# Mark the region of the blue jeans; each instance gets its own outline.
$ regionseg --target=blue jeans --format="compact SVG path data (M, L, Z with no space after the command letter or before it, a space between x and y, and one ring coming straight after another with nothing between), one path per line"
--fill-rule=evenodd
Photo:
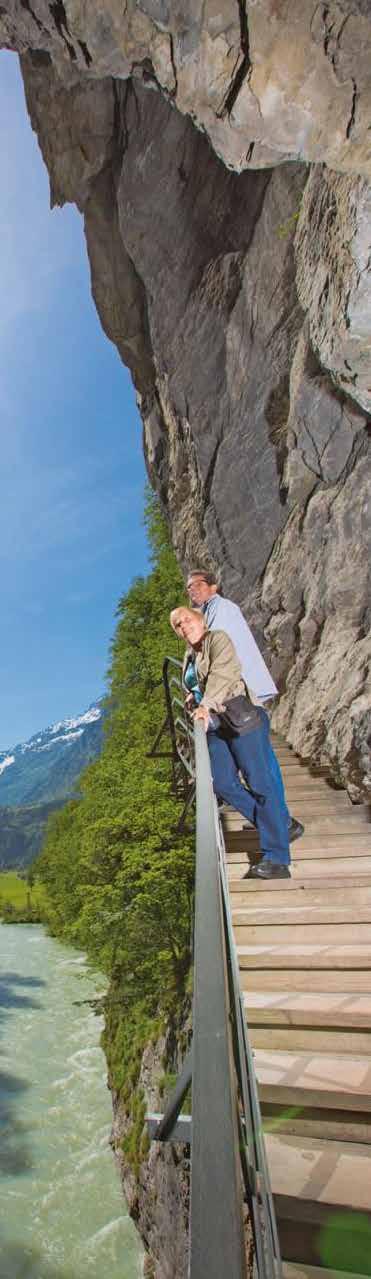
M264 731L267 737L269 760L269 765L279 791L284 809L286 813L286 818L289 826L291 818L286 802L283 779L279 763L271 743L270 736L270 721L266 711L262 707L258 707Z
M281 779L282 792L271 762L271 752L274 756L266 728L262 722L261 726L243 735L226 739L220 730L208 730L207 737L214 788L216 793L257 827L262 858L277 863L290 864L287 809L282 799L283 784ZM239 771L253 791L254 795L247 791L240 781Z

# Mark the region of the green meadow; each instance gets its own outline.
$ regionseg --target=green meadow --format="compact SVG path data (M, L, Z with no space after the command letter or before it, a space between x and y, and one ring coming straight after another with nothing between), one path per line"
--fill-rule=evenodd
M42 916L42 910L47 896L43 887L38 881L34 882L32 874L28 879L20 877L16 872L10 871L0 872L0 919L4 922L38 922Z

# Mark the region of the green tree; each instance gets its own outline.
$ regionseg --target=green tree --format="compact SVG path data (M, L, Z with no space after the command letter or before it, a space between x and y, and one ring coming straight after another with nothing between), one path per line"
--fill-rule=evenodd
M112 644L105 740L101 755L83 774L80 781L81 800L70 802L50 819L45 845L35 867L48 893L47 917L50 929L57 937L84 947L93 963L108 974L110 984L106 1007L105 1045L114 1085L127 1090L128 1104L138 1071L141 1050L154 1022L175 1010L183 998L189 971L194 865L193 836L173 834L182 808L172 793L169 760L148 758L148 753L165 715L161 671L165 654L180 656L179 642L169 627L169 610L184 599L184 584L170 544L168 531L155 497L148 495L145 514L152 568L147 578L137 578L118 604L118 624Z

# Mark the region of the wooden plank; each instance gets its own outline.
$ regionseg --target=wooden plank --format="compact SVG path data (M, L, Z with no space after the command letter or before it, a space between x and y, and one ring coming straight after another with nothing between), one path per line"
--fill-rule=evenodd
M316 943L310 944L276 944L269 945L247 945L243 944L236 946L240 968L303 969L371 969L371 944L349 944L341 946Z
M229 891L232 896L236 893L249 894L282 894L282 901L288 895L300 893L307 901L307 894L318 894L321 901L326 890L340 890L342 901L346 892L355 889L363 890L364 885L368 890L371 885L371 874L355 874L345 880L342 874L337 875L333 866L333 872L327 878L322 877L317 880L303 875L282 881L273 880L268 883L254 879L246 880L233 876L233 866L229 878ZM361 865L363 871L363 861Z
M256 895L251 894L250 887L254 881L237 881L231 880L229 886L230 903L233 911L246 910L251 911L257 923L261 914L268 910L276 915L276 922L280 922L284 912L315 909L319 912L329 909L342 910L346 901L346 908L356 907L369 911L371 907L371 884L352 886L350 879L345 891L344 880L338 881L338 886L330 880L326 882L325 887L313 880L306 880L297 886L297 881L275 881L275 890L273 894L269 885L260 884L261 892ZM322 913L317 915L318 920L323 918ZM289 885L288 893L285 885Z
M338 808L321 801L320 810L316 809L314 804L305 802L305 822L303 813L304 803L292 807L296 819L302 821L306 828L309 823L311 830L315 829L321 833L327 830L330 834L335 831L358 829L365 834L365 827L371 832L371 825L367 810L362 809L357 812L351 809ZM248 824L242 814L236 812L231 816L222 816L224 833L244 830L246 834L253 835L256 831L252 823Z
M286 1135L298 1135L306 1137L312 1137L327 1138L333 1141L351 1141L366 1143L371 1145L371 1114L346 1110L331 1110L321 1106L315 1107L298 1105L288 1106L266 1102L262 1102L263 1131L277 1132Z
M354 854L358 857L371 857L371 841L368 839L359 843L351 839L347 841L342 841L341 845L335 842L329 845L325 839L312 841L296 841L291 848L291 857L296 861L317 858L321 855L328 858L338 859ZM230 866L251 854L252 860L256 860L256 856L260 851L257 843L256 847L242 848L230 851L228 846L227 853L227 862Z
M291 874L294 878L297 874L300 878L304 873L308 878L327 875L332 871L336 877L349 875L351 876L365 874L371 872L371 857L353 855L355 856L341 857L334 859L329 856L323 856L318 859L307 858L306 860L295 857L291 864Z
M359 877L364 874L369 876L371 871L371 856L334 858L323 856L319 858L295 859L291 862L290 869L292 879L297 877L301 880L315 878L319 879L322 875L327 878L333 873L336 879L348 876ZM240 862L233 862L228 865L228 873L232 879L243 876L249 868L249 863L247 858ZM274 880L269 883L273 890ZM282 888L282 881L277 881Z
M271 1026L255 1025L249 1021L249 1036L253 1049L267 1049L267 1051L292 1051L317 1054L338 1054L344 1056L364 1055L365 1059L371 1064L371 1030L327 1029L323 1027Z
M371 963L371 927L369 922L361 923L350 922L334 923L309 923L289 924L286 919L284 924L265 923L261 924L248 923L234 925L234 934L237 946L244 945L275 946L276 944L282 947L289 941L290 945L302 945L336 946L340 949L344 947L352 946L355 941L370 948L370 965Z
M336 791L326 786L324 782L319 783L313 780L302 783L298 783L294 782L285 786L286 798L289 802L289 806L295 804L297 808L304 802L327 802L342 811L346 811L354 812L354 807L346 793L342 791Z
M347 1208L366 1211L371 1211L371 1155L369 1147L353 1143L336 1143L307 1138L287 1138L274 1134L266 1134L266 1145L273 1192L281 1195Z
M353 936L359 922L371 925L371 893L369 900L369 905L349 902L348 894L343 894L343 902L346 898L347 904L338 905L334 904L330 895L325 895L327 899L327 904L296 905L292 903L283 905L276 905L276 899L258 909L255 905L246 908L245 904L238 906L233 902L233 912L232 919L235 927L257 927L267 926L286 927L291 932L293 926L326 925L349 924L353 929Z
M371 835L371 826L366 814L355 815L349 812L345 817L338 813L335 819L333 815L327 816L326 814L309 816L304 823L305 828L305 833L313 835L325 835L354 833L367 834ZM250 830L245 833L250 835Z
M248 1018L254 1025L267 1023L285 1025L309 1025L339 1027L366 1028L371 1031L371 994L357 995L344 992L316 992L312 991L281 993L269 991L263 992L250 991L245 993L244 1002Z
M326 842L326 846L336 845L340 847L348 841L353 841L358 845L368 845L371 849L371 828L366 823L357 825L350 824L348 828L346 823L341 823L338 830L335 822L333 828L322 831L313 830L310 824L306 826L302 835L294 843L301 847L318 842ZM232 852L237 849L254 847L259 841L257 829L247 830L237 828L227 832L226 841L226 847Z
M282 993L287 992L304 992L310 990L324 993L328 992L353 993L371 993L371 969L338 969L334 970L322 968L317 970L312 968L309 974L306 968L296 969L292 967L286 969L240 967L240 986L243 991L265 991Z

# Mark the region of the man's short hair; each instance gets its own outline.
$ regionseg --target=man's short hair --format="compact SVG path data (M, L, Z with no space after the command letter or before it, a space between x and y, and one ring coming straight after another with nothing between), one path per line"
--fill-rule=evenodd
M187 574L187 582L192 577L197 576L202 578L208 586L218 585L218 575L202 568L192 568Z

